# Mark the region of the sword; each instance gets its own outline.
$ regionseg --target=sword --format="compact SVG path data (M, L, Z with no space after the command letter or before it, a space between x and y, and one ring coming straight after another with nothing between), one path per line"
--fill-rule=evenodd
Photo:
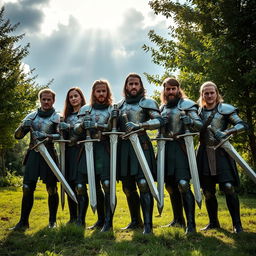
M183 138L185 142L187 153L189 164L190 171L192 183L193 185L195 197L195 199L197 203L199 208L201 209L202 201L202 196L200 188L200 183L198 173L196 158L194 144L193 137L194 135L198 135L198 133L191 133L186 125L185 126L185 133L180 135L176 136L176 138ZM185 115L185 111L181 112L181 117Z
M90 133L90 129L86 129L86 139L82 141L78 141L77 144L79 144L84 143L85 149L86 158L87 170L88 179L89 189L89 195L90 203L93 213L95 213L97 206L96 192L95 177L94 163L93 148L93 142L97 141L101 141L98 139L91 139ZM85 116L85 120L90 120L90 115L89 111L86 111Z
M220 142L217 146L213 147L215 151L218 147L222 147L245 171L248 176L256 183L256 173L239 154L229 141L229 139L233 136L231 135L221 141ZM215 130L212 126L208 126L209 129L214 133L216 132L216 128Z
M104 132L101 134L105 135L109 135L110 139L110 204L113 214L116 206L116 162L117 150L117 146L118 136L121 135L126 134L123 132L118 132L116 126L117 126L116 122L117 122L116 118L113 118L112 123L112 130L109 132ZM114 104L114 110L117 110L117 106L118 105Z
M39 152L46 162L56 177L61 183L63 187L72 200L74 200L78 204L75 194L69 185L61 172L52 158L43 142L50 140L47 138L42 141L34 140L36 141L36 145L31 148L32 151L33 149L37 152ZM32 127L31 130L32 132Z
M157 141L157 184L157 188L159 195L159 201L157 204L159 215L161 216L162 211L164 206L164 177L165 157L165 150L166 138L163 137L164 132L164 128L163 125L160 129L159 135L155 139L151 139Z
M134 131L133 131L122 136L122 140L123 139L129 138L141 167L144 175L146 179L152 195L156 199L158 203L160 203L159 194L157 189L154 183L153 177L152 175L146 159L139 140L138 135L137 133L144 130L142 127L141 129ZM127 114L123 114L123 119L124 117L125 122L128 122Z
M64 133L60 132L60 139L58 140L54 140L54 142L58 142L59 144L59 152L60 168L63 175L65 178L65 143L69 143L72 141L68 140L64 140L63 134ZM62 210L64 210L65 202L65 191L63 186L62 183L60 187L61 191L61 204ZM61 121L63 121L62 119Z

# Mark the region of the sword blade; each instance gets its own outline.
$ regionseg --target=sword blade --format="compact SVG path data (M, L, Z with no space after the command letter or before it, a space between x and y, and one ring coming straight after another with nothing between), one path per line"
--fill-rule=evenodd
M85 145L86 158L87 170L89 189L89 194L90 204L93 212L95 213L97 205L96 193L95 176L94 164L93 147L93 142L85 142L84 147Z
M55 175L58 180L60 181L63 186L63 187L67 193L71 198L73 200L77 203L78 203L75 195L73 191L69 185L59 169L49 153L47 149L43 143L40 143L36 148L37 151L39 152L46 162Z
M198 173L196 158L194 146L193 136L185 136L184 139L186 147L188 158L190 170L191 177L194 190L195 199L200 209L201 209L202 201L202 196L200 188L200 183Z
M142 169L144 175L146 179L152 195L156 199L158 203L160 203L159 194L157 189L154 183L153 177L152 175L146 159L143 151L137 134L136 133L129 135L129 140L130 140L136 155Z
M229 141L225 141L221 146L238 164L242 167L250 178L256 183L256 173L254 171L247 163L239 154Z
M162 140L158 140L157 145L158 150L157 163L157 187L159 195L159 201L157 205L159 214L161 215L163 209L164 203L164 175L165 157L165 145L166 141Z
M59 142L60 152L60 163L61 171L64 177L65 177L65 143L61 142ZM61 204L62 210L64 210L65 202L65 191L63 186L61 183Z
M109 134L110 140L110 204L113 214L116 206L116 165L117 147L118 135L112 134L110 136Z

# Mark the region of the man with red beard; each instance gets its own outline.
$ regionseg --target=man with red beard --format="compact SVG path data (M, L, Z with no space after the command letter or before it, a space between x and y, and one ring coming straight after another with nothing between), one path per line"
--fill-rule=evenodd
M165 149L165 186L170 196L174 218L172 222L166 226L168 227L177 226L185 226L185 221L183 215L183 206L184 208L187 221L186 233L196 232L195 215L195 203L194 196L190 188L189 182L191 178L187 154L184 139L175 137L178 135L184 134L187 127L191 132L199 131L202 126L201 120L197 114L197 104L191 100L187 99L177 80L173 78L166 78L163 83L162 100L161 114L165 121L165 128L164 137L168 137L173 138L173 141L167 141Z
M157 103L151 99L145 98L145 90L141 78L138 74L132 73L126 78L123 91L125 98L118 104L119 112L119 120L118 124L121 131L129 132L144 128L144 130L138 133L138 135L142 149L143 150L150 169L154 176L156 170L156 165L154 153L152 145L146 131L148 129L152 130L158 128L163 122ZM131 144L130 140L120 140L118 147L119 160L118 171L119 178L122 182L123 190L126 196L131 217L131 223L124 229L133 229L142 227L142 222L140 214L140 206L141 204L144 221L144 229L143 234L147 234L152 232L153 198L137 157ZM138 195L136 183L140 192L140 196ZM126 114L128 121L124 118L124 114Z
M86 137L86 130L90 130L91 139L100 139L100 142L93 142L93 147L96 191L98 221L90 229L100 228L102 233L112 229L112 222L113 214L110 205L110 158L109 151L110 153L109 137L103 135L99 136L99 131L107 131L111 129L110 125L110 121L112 109L112 95L108 81L104 80L96 80L93 84L91 94L90 105L86 105L81 108L78 114L78 120L75 125L74 131L80 135L82 139ZM83 175L85 182L87 180L86 154L84 150L80 159L78 170ZM88 112L90 115L90 121L85 117ZM86 192L86 187L81 187ZM84 185L84 182L80 183Z

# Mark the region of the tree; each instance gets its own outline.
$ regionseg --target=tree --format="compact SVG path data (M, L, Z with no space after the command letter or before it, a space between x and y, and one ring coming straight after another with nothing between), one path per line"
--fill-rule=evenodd
M0 132L0 175L5 175L5 155L6 151L14 146L16 142L13 135L15 130L22 119L31 109L35 107L38 92L41 87L35 83L35 76L31 76L33 71L33 70L28 74L25 73L22 67L23 66L22 59L28 55L29 44L23 47L20 45L16 46L24 36L24 34L20 35L13 35L18 25L12 25L8 19L4 19L4 7L2 7L0 11Z
M156 34L152 29L148 34L150 39L156 47L143 46L144 50L151 53L153 62L164 67L167 73L179 71L178 77L182 81L182 85L186 92L192 99L197 100L199 88L202 83L208 80L214 81L220 89L225 101L238 107L241 117L249 124L248 138L245 144L245 137L235 140L240 145L241 151L250 151L250 161L256 166L256 137L255 133L256 99L256 0L185 0L183 4L167 0L156 0L149 3L156 15L161 14L169 19L173 19L174 23L169 29L169 39ZM147 74L148 80L154 82L156 76Z

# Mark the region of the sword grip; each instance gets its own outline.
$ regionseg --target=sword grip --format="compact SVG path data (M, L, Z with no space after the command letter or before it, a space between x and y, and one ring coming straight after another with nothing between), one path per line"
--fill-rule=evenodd
M112 130L116 131L117 127L117 118L115 117L113 117L112 122ZM114 104L113 106L113 110L117 110L117 104Z

